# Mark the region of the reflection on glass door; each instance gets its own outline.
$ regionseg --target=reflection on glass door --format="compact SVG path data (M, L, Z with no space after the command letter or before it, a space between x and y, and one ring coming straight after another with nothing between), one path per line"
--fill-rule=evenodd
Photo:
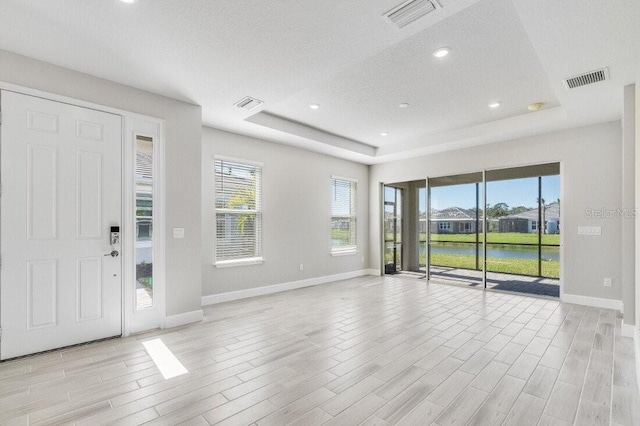
M403 189L388 186L384 186L384 254L385 274L392 274L402 270L402 203Z
M136 161L135 182L136 208L135 212L136 220L136 248L135 252L136 276L136 298L135 305L137 310L150 308L154 306L153 291L153 139L137 135L136 142Z

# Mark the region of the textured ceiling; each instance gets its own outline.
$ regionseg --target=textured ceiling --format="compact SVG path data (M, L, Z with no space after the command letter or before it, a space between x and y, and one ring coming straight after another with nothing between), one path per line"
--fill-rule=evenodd
M534 102L545 102L548 108L558 107L558 101L525 31L510 0L495 0L479 3L400 42L348 68L320 84L302 91L274 105L265 107L265 112L311 125L377 147L386 152L393 152L401 143L403 147L418 147L431 144L431 135L527 113L527 105ZM435 58L431 53L441 46L448 46L453 52L445 58ZM488 102L501 101L502 107L495 109L488 108ZM485 17L502 15L499 25ZM320 104L320 109L312 110L307 106L312 102ZM409 107L399 108L400 103L408 103ZM390 133L381 137L381 132Z
M203 106L203 124L370 164L420 154L475 145L620 118L622 107L622 87L640 75L640 1L622 0L607 3L576 0L440 0L441 8L399 31L382 16L402 1L378 0L323 1L303 0L141 0L130 6L115 0L0 0L0 48ZM609 67L611 80L568 91L561 79L602 67ZM246 95L265 101L263 106L248 112L232 105ZM430 54L437 47L450 46L452 53L439 61ZM530 102L546 102L545 109L532 113L525 108ZM496 99L503 104L493 111L486 104ZM322 105L317 111L308 108L310 102ZM410 104L409 108L397 108L402 101Z

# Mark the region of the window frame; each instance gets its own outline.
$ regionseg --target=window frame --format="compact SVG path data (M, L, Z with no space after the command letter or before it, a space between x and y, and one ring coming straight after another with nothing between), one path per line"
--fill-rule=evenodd
M229 259L217 259L218 231L217 218L218 214L254 214L260 217L260 221L261 225L264 217L262 204L263 196L264 164L263 163L248 159L218 155L214 155L213 160L213 197L214 211L213 218L214 222L213 251L213 265L217 268L221 268L250 265L262 264L265 260L264 255L263 226L255 230L255 244L261 246L261 254L258 256L244 257ZM238 165L259 168L260 176L259 188L256 191L256 196L255 209L239 209L217 208L216 203L217 196L216 189L216 174L215 167L217 161L239 164Z
M451 222L449 221L442 221L444 222L439 222L438 225L439 230L451 230Z
M330 204L330 230L329 234L330 240L329 244L331 256L340 256L353 255L358 253L357 222L357 205L358 183L357 179L334 175L330 175L330 195L331 199ZM333 195L334 189L334 181L342 181L351 183L350 195L352 201L350 207L350 211L348 215L333 215L333 205L334 199ZM353 231L350 227L350 240L352 236L355 244L346 246L334 246L332 235L334 218L348 218L353 225Z

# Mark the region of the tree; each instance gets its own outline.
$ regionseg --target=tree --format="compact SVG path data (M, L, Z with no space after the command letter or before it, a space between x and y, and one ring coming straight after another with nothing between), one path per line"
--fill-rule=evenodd
M532 209L522 206L517 206L519 207L514 207L510 209L509 213L510 215L514 215L522 213Z
M255 210L256 206L256 177L252 172L251 179L251 184L248 186L243 186L237 189L229 201L229 208L233 209L250 210ZM237 220L236 227L239 233L244 234L247 224L254 218L255 214L239 214Z
M496 203L493 207L489 207L487 213L489 217L493 217L494 218L508 215L509 213L509 206L505 203Z

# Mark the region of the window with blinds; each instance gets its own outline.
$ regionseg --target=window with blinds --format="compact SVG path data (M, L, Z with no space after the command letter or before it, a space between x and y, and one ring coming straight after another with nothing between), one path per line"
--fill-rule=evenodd
M331 248L332 254L352 253L356 251L356 181L350 179L335 177L331 177L331 193L332 197L331 214Z
M244 261L262 261L262 167L253 163L238 161L230 161L223 159L214 159L216 228L215 257L216 264L234 263Z

